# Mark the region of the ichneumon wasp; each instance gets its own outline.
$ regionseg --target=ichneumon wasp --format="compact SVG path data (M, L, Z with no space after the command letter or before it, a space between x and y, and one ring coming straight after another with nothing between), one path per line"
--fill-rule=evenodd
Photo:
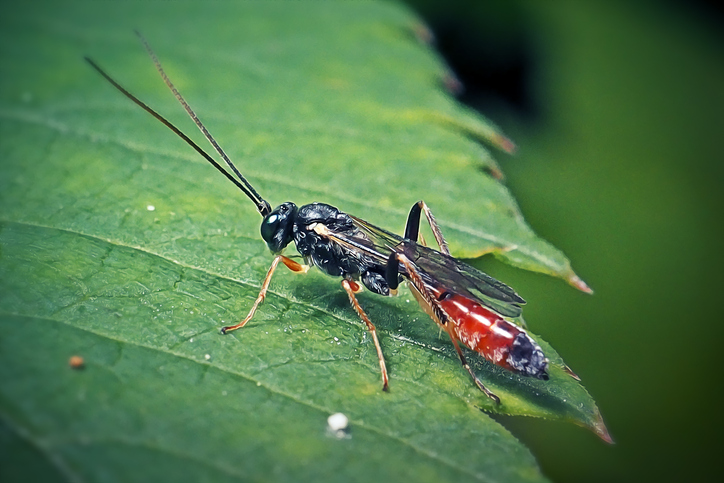
M236 178L193 141L166 119L126 90L101 69L94 61L86 57L86 61L118 90L174 132L233 183L254 203L262 217L261 236L275 256L263 282L258 296L246 317L238 324L221 328L222 334L241 328L251 319L264 299L274 272L280 262L294 272L304 272L312 265L329 275L342 278L341 284L348 296L352 306L369 330L377 352L384 390L388 390L388 376L384 358L374 325L360 305L355 295L365 287L372 292L384 296L394 295L399 284L405 281L421 306L450 337L462 364L478 387L497 404L500 399L485 387L469 366L460 347L461 342L491 362L512 372L544 380L548 379L548 361L540 347L523 328L506 319L520 316L525 301L511 288L482 272L452 257L441 232L428 206L422 200L414 204L407 219L404 237L394 234L324 203L313 203L301 206L286 202L273 209L241 174L168 78L155 54L145 39L137 33L165 83L194 122L234 174ZM418 242L421 217L424 214L440 250L435 250ZM303 265L283 255L283 251L292 241L308 265ZM578 378L566 367L568 374Z

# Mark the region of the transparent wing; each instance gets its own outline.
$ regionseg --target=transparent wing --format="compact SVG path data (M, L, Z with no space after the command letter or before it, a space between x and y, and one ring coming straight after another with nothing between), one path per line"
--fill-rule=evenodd
M430 248L419 245L358 218L351 216L358 230L353 233L343 234L333 233L329 235L340 243L350 248L363 251L366 255L381 265L385 265L391 253L396 252L402 253L413 262L421 274L425 283L478 301L483 305L504 316L511 317L519 317L522 311L521 306L526 302L512 288L488 275L452 257ZM400 271L401 275L408 276L402 265Z

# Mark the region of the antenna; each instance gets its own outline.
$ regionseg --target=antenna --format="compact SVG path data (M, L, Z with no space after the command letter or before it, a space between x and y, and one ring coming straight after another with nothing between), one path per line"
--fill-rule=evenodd
M219 171L223 174L253 201L261 215L265 216L271 212L271 208L268 202L261 197L252 186L240 173L205 127L168 78L162 68L157 58L143 37L137 32L165 82L207 139L237 176L241 182L236 179L198 145L169 121L124 88L99 67L91 58L85 57L86 61L110 83L123 94L166 126L187 143Z

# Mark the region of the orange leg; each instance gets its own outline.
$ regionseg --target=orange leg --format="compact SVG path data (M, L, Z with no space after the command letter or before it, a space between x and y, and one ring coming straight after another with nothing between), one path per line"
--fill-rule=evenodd
M397 254L397 259L406 268L412 287L420 295L418 302L428 305L427 312L432 315L433 319L447 332L451 339L463 366L468 372L479 389L487 396L497 404L501 403L499 397L489 390L485 386L474 373L470 367L459 345L457 336L453 330L452 325L449 318L436 299L430 292L425 285L415 265L403 254Z
M226 326L221 328L221 333L225 334L229 332L243 327L248 321L252 319L259 305L264 301L272 276L280 261L282 261L286 267L295 272L305 272L309 267L302 265L297 262L282 255L277 255L274 259L268 272L265 278L258 296L248 315L238 324L231 326Z
M439 247L439 252L450 255L449 248L435 219L431 211L424 201L420 200L412 208L408 216L405 234L405 238L409 238L423 246L427 246L419 230L421 214L423 212L427 220ZM500 254L516 249L518 245L510 245L505 247L493 246L481 252L479 256L492 253Z
M351 304L360 317L365 323L372 336L377 353L379 361L382 376L383 390L387 391L389 387L388 376L386 366L381 347L376 332L376 328L359 304L354 294L359 287L355 282L343 279L341 283L348 295Z
M495 394L485 387L485 385L480 381L476 375L472 370L468 364L466 359L458 343L457 336L453 334L452 329L448 329L446 326L446 331L449 335L458 354L461 362L463 366L468 372L480 390L487 396L493 400L496 404L500 404L500 398Z

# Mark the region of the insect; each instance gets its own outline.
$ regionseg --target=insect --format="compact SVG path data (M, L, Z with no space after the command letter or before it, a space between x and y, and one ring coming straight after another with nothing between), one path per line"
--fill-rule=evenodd
M145 39L137 33L165 83L234 175L228 171L170 122L126 90L101 69L94 61L86 57L86 61L118 90L174 132L233 183L252 201L263 218L260 231L274 257L257 298L246 317L238 324L221 328L223 334L242 328L249 322L264 299L273 275L280 262L293 272L304 272L312 265L329 275L339 278L351 304L370 332L377 353L384 390L388 390L389 382L385 361L375 327L355 297L365 287L376 295L393 296L401 282L406 282L420 305L449 336L462 364L480 390L498 404L501 400L483 384L470 367L460 346L464 344L491 362L512 372L548 381L548 361L540 347L523 328L505 319L519 316L525 302L513 289L482 272L452 257L440 229L427 205L422 200L413 205L407 220L404 236L396 235L324 203L313 203L301 206L286 201L274 209L262 198L231 161L166 75L157 57ZM418 241L422 214L426 218L439 248L435 250ZM283 251L292 242L305 261L304 265L284 255Z

